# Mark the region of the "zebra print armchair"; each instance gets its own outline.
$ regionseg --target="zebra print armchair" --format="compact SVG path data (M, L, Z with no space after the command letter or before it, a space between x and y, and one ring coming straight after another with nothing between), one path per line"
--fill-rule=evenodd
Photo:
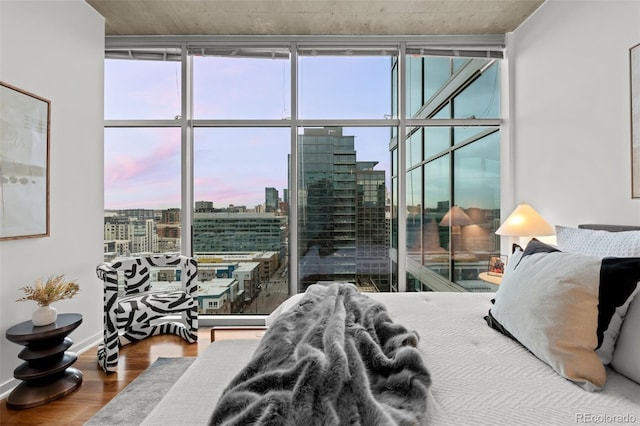
M117 371L119 347L157 334L175 334L190 343L197 342L197 276L198 272L196 259L178 255L156 255L100 264L95 271L104 284L104 317L103 343L98 346L98 364L108 373ZM180 288L151 289L151 272L152 268L170 268L180 270ZM118 293L118 271L124 272L124 293ZM182 321L161 321L162 317L180 313Z

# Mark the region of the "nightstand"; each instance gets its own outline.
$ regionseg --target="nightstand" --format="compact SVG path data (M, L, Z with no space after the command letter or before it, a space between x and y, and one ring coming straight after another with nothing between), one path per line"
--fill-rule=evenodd
M25 409L41 405L62 397L74 391L81 385L83 376L79 370L70 366L77 360L77 354L65 351L74 343L67 336L82 323L82 314L59 314L55 322L45 326L34 326L31 320L26 321L9 328L6 332L6 338L10 341L26 347L17 355L24 362L14 370L14 377L23 381L12 391L7 400L7 407L14 409Z
M483 281L491 283L491 284L500 285L502 280L502 276L497 276L488 274L487 272L483 272L478 275L479 279L483 280Z

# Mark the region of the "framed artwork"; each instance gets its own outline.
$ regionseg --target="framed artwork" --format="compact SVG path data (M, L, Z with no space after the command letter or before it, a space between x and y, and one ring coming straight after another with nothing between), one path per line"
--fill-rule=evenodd
M491 256L489 260L488 269L487 274L495 276L502 276L504 272L506 266L507 260L507 256L501 255L499 256Z
M0 240L45 237L49 235L49 154L50 132L50 101L0 81Z
M640 198L640 43L630 49L631 107L631 155L632 187L632 198Z

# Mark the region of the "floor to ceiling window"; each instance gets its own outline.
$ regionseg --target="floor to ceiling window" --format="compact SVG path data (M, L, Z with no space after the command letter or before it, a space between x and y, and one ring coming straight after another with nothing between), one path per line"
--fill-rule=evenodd
M105 260L148 253L180 252L199 258L201 314L269 313L288 296L318 281L352 282L365 291L442 290L463 291L484 288L477 275L490 255L500 250L492 232L499 221L499 170L500 80L498 72L503 40L488 39L488 45L465 53L435 46L428 38L387 39L273 38L224 39L180 38L161 41L152 37L132 40L117 37L107 40L105 73ZM468 220L451 219L457 207Z
M105 120L124 121L135 125L105 127L104 137L104 186L105 190L104 243L105 261L137 253L180 252L180 221L179 208L182 197L181 186L181 132L174 119L181 114L181 64L177 55L171 60L105 60ZM164 53L176 53L175 49L166 49Z
M408 126L406 141L406 228L408 288L412 290L426 290L491 291L496 289L495 285L479 280L479 273L486 271L489 258L500 253L499 240L494 233L500 222L500 154L499 123L490 126L481 125L483 120L500 119L500 105L499 60L488 58L454 58L413 55L407 58L407 88L406 107L409 121L427 119L432 121L419 126Z
M389 127L378 126L391 115L391 91L390 68L393 51L387 52L377 49L356 51L346 48L319 49L302 49L298 64L298 92L300 125L298 132L298 217L299 291L318 281L338 281L355 283L362 291L389 291L390 285L388 252L389 248L386 209L390 178ZM349 120L349 127L332 123L333 120ZM311 120L316 121L315 125L304 125Z

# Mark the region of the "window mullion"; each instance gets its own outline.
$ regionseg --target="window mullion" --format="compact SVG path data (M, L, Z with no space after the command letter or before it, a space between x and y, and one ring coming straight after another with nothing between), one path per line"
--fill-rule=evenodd
M298 265L299 260L298 239L298 175L298 137L297 135L299 122L298 117L298 96L297 92L298 86L298 60L297 43L293 42L290 46L290 51L291 119L290 135L291 135L290 145L289 177L288 181L289 191L289 216L288 220L289 234L288 250L289 272L289 294L292 295L298 293L298 282L299 278Z
M181 116L179 119L181 126L181 227L181 253L189 256L193 255L192 233L193 225L193 207L194 203L193 184L193 150L193 130L192 125L193 87L192 80L193 74L192 63L193 65L192 56L188 54L186 43L183 43L181 54L182 69L181 78L182 91L181 104Z
M407 254L406 205L406 115L406 106L405 102L406 88L406 44L401 42L398 59L397 81L398 87L398 96L397 103L399 123L398 128L398 142L397 146L398 156L398 171L397 175L398 183L397 215L398 223L398 231L397 283L399 292L403 292L407 291L407 282L406 278L407 270L406 260Z

